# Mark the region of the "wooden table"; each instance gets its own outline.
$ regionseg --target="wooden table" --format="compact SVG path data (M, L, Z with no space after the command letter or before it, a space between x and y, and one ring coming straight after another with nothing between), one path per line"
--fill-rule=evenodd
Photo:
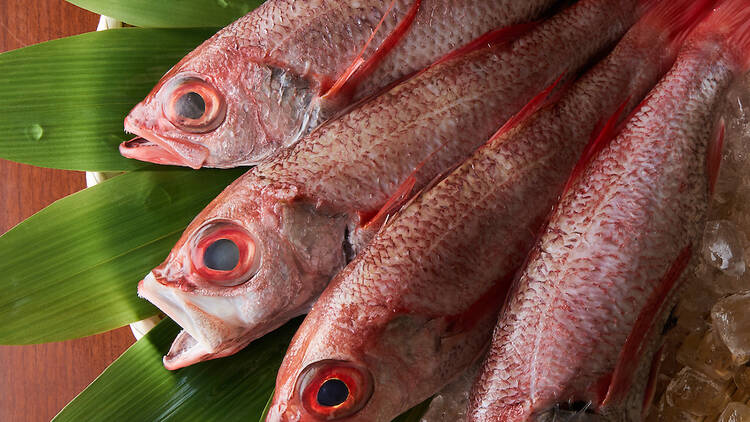
M66 342L27 346L0 346L0 422L25 422L48 421L68 402L80 392L134 341L130 329L126 327L105 334ZM95 30L99 16L58 0L0 0L0 52L44 41ZM0 233L4 233L19 222L56 200L85 187L84 173L44 169L0 160Z

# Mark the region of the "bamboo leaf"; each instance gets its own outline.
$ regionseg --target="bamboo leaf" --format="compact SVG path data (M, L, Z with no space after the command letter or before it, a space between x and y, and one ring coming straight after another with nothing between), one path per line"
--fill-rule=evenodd
M151 269L163 260L192 218L230 182L241 174L243 170L194 170L150 167L119 176L55 202L15 227L0 238L0 321L0 344L25 344L56 341L89 335L109 330L155 314L156 309L136 295L136 283Z
M52 422L65 422L72 421L109 422L122 419L123 415L133 421L187 422L257 420L263 421L272 395L277 372L287 347L302 318L297 318L276 331L261 338L233 356L201 363L175 371L168 371L162 365L162 358L181 328L167 318L130 348L55 417ZM427 407L428 400L396 419L397 422L417 422Z
M179 327L170 320L165 320L130 348L108 368L85 390L62 410L52 421L57 422L75 421L108 422L126 419L132 421L174 421L187 422L256 420L261 414L273 389L275 378L286 348L300 322L299 318L257 341L231 357L208 361L175 371L168 371L162 365L162 355L167 352L172 341L179 331Z
M93 171L120 171L143 167L143 163L121 157L117 145L128 138L123 130L123 119L132 107L144 98L164 73L190 51L214 32L206 29L178 30L126 28L89 33L39 44L0 54L0 89L4 96L0 109L0 158L46 167Z
M71 3L96 13L112 17L132 25L144 27L178 28L197 27L223 27L247 13L261 4L263 0L162 0L158 1L148 0L67 0Z

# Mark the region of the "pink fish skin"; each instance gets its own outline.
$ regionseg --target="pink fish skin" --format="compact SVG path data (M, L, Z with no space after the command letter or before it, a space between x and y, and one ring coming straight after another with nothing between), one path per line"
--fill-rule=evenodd
M446 169L465 159L540 90L566 71L579 68L620 38L639 13L636 0L625 2L609 0L577 6L531 28L520 28L523 36L490 40L490 44L436 65L312 133L279 159L255 168L232 184L191 223L164 263L152 271L139 285L139 293L184 327L164 361L167 368L175 369L208 359L229 355L308 309L336 273L365 245L378 224L367 223L362 217L375 214L390 198L410 191L400 187L412 177L413 189L420 189ZM209 243L218 240L217 233L239 233L235 239L243 246L246 258L252 249L254 259L243 259L237 271L225 276L207 271L200 265ZM517 27L499 32L501 36L520 31Z
M536 100L450 175L430 189L419 195L379 232L368 247L334 279L312 308L291 344L278 375L275 395L266 421L387 421L435 393L479 358L489 341L499 308L541 225L564 185L596 124L613 112L629 97L626 108L631 110L668 69L676 51L674 38L687 23L676 23L654 29L647 20L632 29L610 55L549 104ZM569 11L613 10L615 2L581 1ZM342 402L330 401L330 391L343 392L340 385L341 380L350 392ZM710 9L710 2L700 2L702 9Z
M125 120L125 130L139 137L120 145L120 151L125 157L158 163L186 166L227 168L264 162L291 145L321 122L354 102L372 95L435 61L442 56L491 30L537 18L555 0L529 0L521 2L510 0L369 0L347 1L323 0L269 0L254 11L225 28L188 55L166 74L147 97L132 110Z
M472 394L468 421L547 421L558 417L557 409L586 406L585 417L599 420L640 421L648 401L649 372L661 340L660 334L680 286L681 275L697 250L720 154L721 137L717 135L717 105L724 100L727 86L750 68L750 9L745 1L727 0L696 29L681 51L673 68L649 95L622 130L581 172L577 172L532 253L495 329L491 351Z

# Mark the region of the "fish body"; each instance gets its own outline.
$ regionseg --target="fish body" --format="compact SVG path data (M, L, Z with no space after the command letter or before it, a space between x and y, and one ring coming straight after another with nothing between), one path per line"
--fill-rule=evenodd
M748 69L750 14L745 2L728 0L696 29L681 51L674 66L631 117L622 131L571 180L570 186L559 203L512 292L496 328L490 353L472 395L468 421L547 421L560 417L558 410L594 420L640 421L649 401L648 389L653 387L652 362L658 361L659 337L680 286L681 277L697 250L720 155L720 136L716 130L717 108L732 80Z
M370 96L425 67L451 51L494 29L536 19L554 0L534 0L519 2L508 0L371 0L347 1L321 0L269 0L254 11L223 29L189 54L166 74L147 97L132 110L125 120L125 130L139 137L120 145L120 152L126 157L163 164L224 168L257 164L266 161L348 105Z
M313 307L292 342L280 370L267 421L387 421L432 395L478 359L487 345L500 308L513 279L570 173L596 124L621 106L631 110L667 70L675 55L669 28L654 29L647 22L632 29L610 55L557 97L540 102L547 90L445 179L419 195L379 232L366 249L337 275ZM568 12L613 9L614 3L582 0ZM330 391L350 391L343 401L330 405Z
M489 46L482 46L434 66L313 132L279 159L254 168L233 183L191 223L164 263L152 271L139 285L139 293L184 327L164 361L167 368L174 369L203 360L229 355L297 315L305 313L332 278L366 244L383 219L370 218L389 203L389 198L420 189L446 169L466 158L542 88L567 71L584 66L590 58L616 41L634 21L638 2L602 1L587 1L528 30L516 38L489 39ZM204 267L205 258L221 249L208 246L231 235L235 246L222 242L227 253L236 254L234 270L220 273Z

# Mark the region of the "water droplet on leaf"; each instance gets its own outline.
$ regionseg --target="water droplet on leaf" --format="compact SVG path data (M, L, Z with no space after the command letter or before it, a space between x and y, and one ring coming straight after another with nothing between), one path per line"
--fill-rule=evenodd
M42 126L38 124L32 124L25 129L25 134L28 139L32 141L39 141L43 136L44 130Z

